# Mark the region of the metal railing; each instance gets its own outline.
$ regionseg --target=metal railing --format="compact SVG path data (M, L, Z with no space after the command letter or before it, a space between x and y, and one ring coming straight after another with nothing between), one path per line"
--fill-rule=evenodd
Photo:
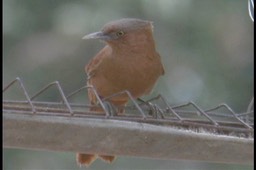
M79 151L87 153L97 153L149 157L159 159L180 159L245 164L253 164L254 108L254 98L250 103L246 111L242 113L236 113L226 104L221 104L215 107L207 109L203 109L193 102L177 105L171 105L164 96L160 95L146 101L134 99L128 91L121 92L102 99L100 98L95 89L91 86L85 86L67 95L63 91L62 87L57 81L49 84L31 96L29 94L20 78L16 78L3 89L4 95L17 83L26 100L22 101L7 100L3 100L4 136L4 147L8 147L34 149L41 149L61 151L70 151L74 152ZM82 104L74 103L70 102L74 96L90 88L94 93L98 101L98 105ZM36 100L51 87L55 87L61 97L60 101L53 102ZM130 99L130 104L124 108L115 108L108 100L113 97L126 94ZM90 111L95 107L101 107L101 112ZM118 109L125 109L125 113L121 114L116 113Z

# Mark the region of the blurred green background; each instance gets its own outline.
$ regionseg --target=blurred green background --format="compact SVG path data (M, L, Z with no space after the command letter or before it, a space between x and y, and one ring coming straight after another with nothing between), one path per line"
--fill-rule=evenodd
M34 93L48 83L58 80L67 94L85 85L86 81L84 66L105 44L95 41L86 41L81 38L86 34L100 30L105 23L117 19L131 17L154 21L154 35L158 51L162 58L166 73L159 81L150 97L162 93L173 104L180 104L189 101L193 101L203 108L213 107L221 103L227 103L237 112L245 111L253 95L253 71L254 39L253 24L248 15L247 1L243 0L134 0L127 1L121 0L35 0L21 1L17 0L3 0L3 84L5 85L17 77L21 77L30 95ZM74 153L68 153L4 149L4 169L8 170L15 169L80 169L76 165ZM217 164L183 161L154 160L130 157L120 157L113 165L107 165L100 161L96 161L89 169L228 169L253 169L249 166ZM24 98L16 89L7 93L9 98L16 99ZM53 91L43 97L47 100L55 100L59 98L58 94Z

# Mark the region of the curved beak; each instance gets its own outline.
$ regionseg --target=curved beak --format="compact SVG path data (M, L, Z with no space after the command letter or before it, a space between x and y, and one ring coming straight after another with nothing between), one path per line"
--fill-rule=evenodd
M97 39L106 40L110 39L109 35L107 35L100 31L101 32L95 32L84 36L82 39Z

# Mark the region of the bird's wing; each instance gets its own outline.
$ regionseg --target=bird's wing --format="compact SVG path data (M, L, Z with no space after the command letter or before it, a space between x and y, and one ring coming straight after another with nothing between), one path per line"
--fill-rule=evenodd
M87 75L87 85L93 86L92 82L92 78L96 75L97 71L102 63L103 63L106 58L110 55L111 49L110 47L106 46L97 54L97 55L93 57L85 67L85 71ZM97 105L98 101L98 100L95 95L94 91L90 89L88 89L88 96L90 101L92 105ZM100 109L96 108L91 110L98 111L102 111L101 107ZM97 94L99 95L101 94ZM102 96L98 96L100 97Z
M109 54L107 54L109 51L108 46L106 46L94 57L93 57L85 67L85 69L87 76L87 80L88 80L95 75L97 69L104 59Z
M166 74L165 73L164 67L163 66L161 62L161 58L158 52L156 52L157 58L159 58L162 69L162 75Z

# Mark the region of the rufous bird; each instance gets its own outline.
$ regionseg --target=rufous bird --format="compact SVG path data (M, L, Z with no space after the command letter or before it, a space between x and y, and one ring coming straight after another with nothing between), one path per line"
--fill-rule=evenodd
M88 78L87 80L87 84L93 86L101 98L103 98L119 92L128 90L134 99L150 93L159 77L164 74L164 69L161 61L160 56L156 50L153 34L153 24L149 21L138 19L126 18L107 23L103 27L101 31L89 34L83 37L83 39L99 39L106 42L106 46L84 67ZM81 153L77 153L77 160L78 164L88 166L98 157L102 158L105 161L110 163L115 159L115 155L100 155ZM124 107L127 103L129 99L128 95L123 94L110 99L111 104L118 107ZM92 105L97 105L97 99L93 92L89 89L87 94Z

